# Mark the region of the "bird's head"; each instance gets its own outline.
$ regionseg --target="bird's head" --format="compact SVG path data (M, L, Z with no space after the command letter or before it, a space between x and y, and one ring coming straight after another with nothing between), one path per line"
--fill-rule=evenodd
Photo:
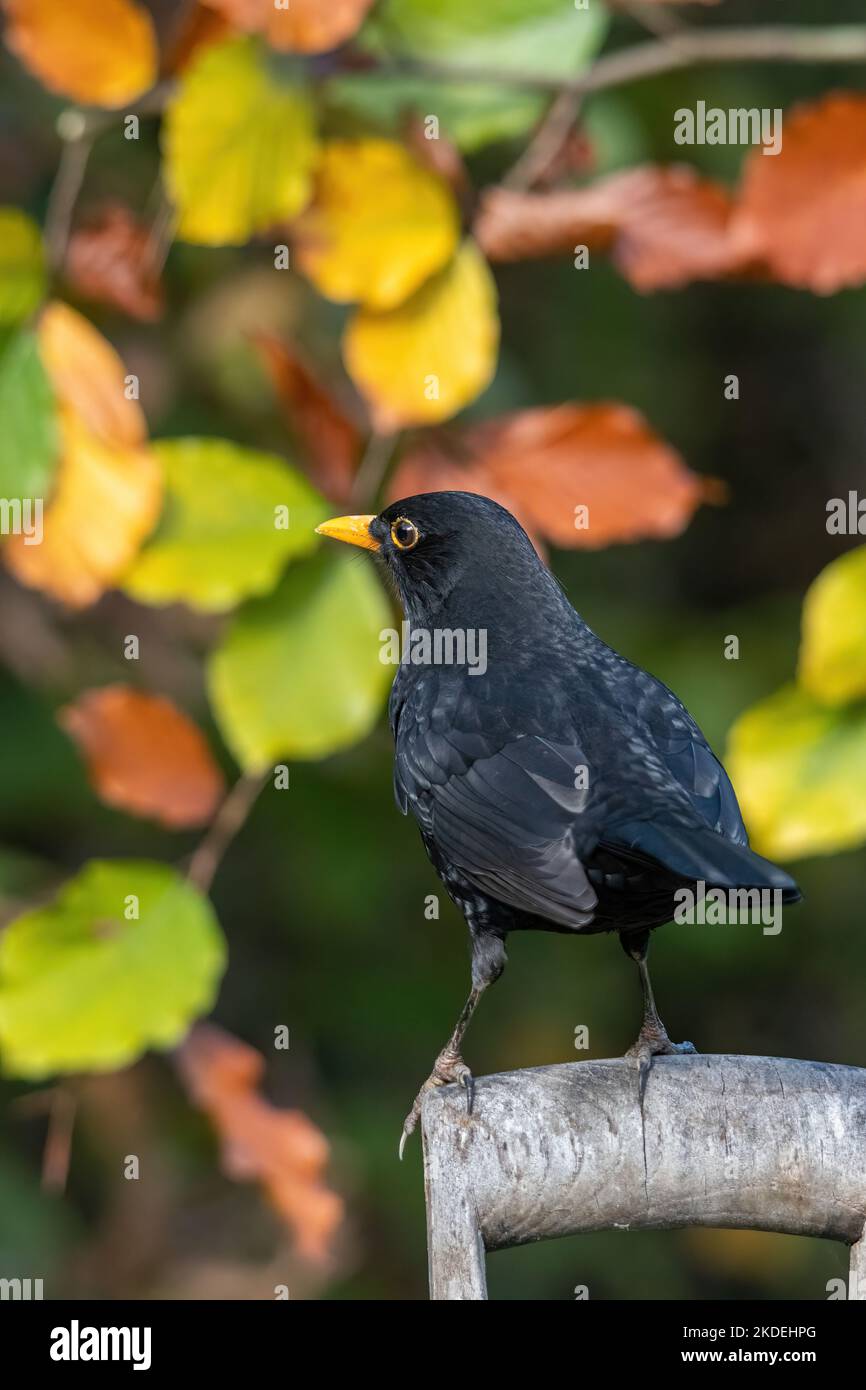
M415 495L395 502L377 515L341 516L316 527L319 533L375 552L391 574L408 618L420 624L447 606L478 610L494 594L501 598L511 590L524 594L541 580L546 585L553 583L522 527L506 509L487 497L457 490Z

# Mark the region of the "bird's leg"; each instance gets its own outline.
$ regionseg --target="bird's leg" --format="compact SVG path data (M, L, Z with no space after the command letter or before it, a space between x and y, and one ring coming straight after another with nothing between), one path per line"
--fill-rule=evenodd
M421 1111L421 1104L427 1091L442 1085L458 1082L464 1086L466 1093L467 1113L472 1114L474 1095L474 1080L471 1072L461 1056L462 1040L480 998L487 984L481 983L473 986L450 1038L437 1057L430 1075L421 1088L404 1122L399 1148L399 1156L402 1160L406 1140L416 1127Z
M633 945L623 942L624 949L638 963L643 999L643 1019L638 1038L625 1055L637 1062L639 1070L639 1097L642 1104L653 1057L657 1055L693 1054L696 1050L691 1042L672 1043L657 1010L647 964L648 937L644 937Z

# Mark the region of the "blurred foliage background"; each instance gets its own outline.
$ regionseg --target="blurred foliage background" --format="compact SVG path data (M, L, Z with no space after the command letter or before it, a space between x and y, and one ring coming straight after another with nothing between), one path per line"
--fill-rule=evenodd
M59 1087L9 1075L0 1084L0 1276L44 1277L50 1296L269 1298L284 1283L294 1298L415 1299L426 1297L425 1228L419 1147L399 1166L395 1151L403 1115L466 994L466 929L429 868L414 827L396 812L391 793L391 740L381 717L369 736L328 758L293 761L286 791L268 781L217 869L211 895L230 958L211 1019L268 1058L263 1089L274 1105L307 1115L331 1146L326 1180L345 1208L326 1253L314 1258L258 1188L222 1172L207 1103L197 1109L171 1056L150 1051L119 1071L75 1073ZM858 539L827 533L827 500L864 487L866 288L846 288L828 297L769 281L726 280L641 295L604 256L593 256L590 272L577 273L569 256L495 266L502 339L494 378L460 416L471 423L529 407L613 400L638 409L697 475L724 481L728 503L699 509L675 538L551 553L551 564L578 609L603 638L674 687L720 752L737 717L790 680L797 664L802 600L814 578ZM123 681L170 698L205 732L229 784L238 774L208 698L204 657L225 634L227 616L187 605L149 606L112 587L87 607L68 607L4 572L0 578L0 891L4 922L49 899L90 859L147 859L183 865L201 836L128 816L101 801L56 713L86 689ZM215 247L178 239L166 250L163 314L147 322L83 296L59 274L60 292L102 332L137 378L151 437L216 436L305 466L252 334L299 343L338 399L352 394L338 348L346 313L298 274L275 272L273 235ZM863 1022L865 849L857 847L791 862L806 897L775 938L749 926L663 928L654 939L653 972L661 1009L672 1036L693 1038L700 1051L766 1054L866 1065ZM760 1233L610 1233L499 1253L488 1261L491 1298L568 1300L584 1284L593 1298L824 1298L827 1279L845 1274L845 1251L828 1244ZM475 1074L575 1059L574 1028L588 1025L591 1057L619 1055L632 1040L640 1014L637 978L612 940L512 937L509 970L484 1002L466 1047ZM673 110L693 105L783 107L837 90L863 94L862 67L814 64L691 68L599 94L586 103L580 128L591 162L582 179L683 158L673 139ZM6 51L0 59L0 200L44 224L59 157L57 115L68 106ZM159 215L159 123L142 117L140 139L125 141L119 120L95 141L75 217L111 199L145 218ZM325 111L325 125L343 135L392 129L394 98L363 68L350 82L363 96ZM518 157L540 112L534 108L503 138L467 139L464 155L472 188L495 183ZM734 1L687 17L696 24L775 22L778 6ZM706 146L686 153L701 174L733 184L744 150ZM607 52L647 38L636 17L615 11L596 36ZM189 7L161 1L148 6L163 37ZM836 0L819 17L824 25L863 18L854 1ZM126 634L139 634L142 653L132 675L122 650ZM786 6L785 21L816 22L812 5ZM424 917L428 894L441 894L440 921ZM126 1155L140 1157L138 1181L123 1177ZM724 399L724 378L738 375L740 399ZM274 1029L289 1028L290 1048L274 1051ZM724 659L727 635L739 636L739 660Z

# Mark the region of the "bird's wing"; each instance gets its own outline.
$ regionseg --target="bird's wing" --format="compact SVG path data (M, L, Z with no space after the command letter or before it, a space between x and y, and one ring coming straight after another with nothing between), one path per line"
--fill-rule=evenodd
M411 810L446 859L475 887L520 911L536 914L567 926L578 927L590 921L597 899L580 860L595 844L598 834L589 788L574 785L582 780L576 771L586 763L577 744L557 744L535 734L503 741L478 731L462 731L451 722L439 732L424 720L399 733L395 766L395 791L402 810Z

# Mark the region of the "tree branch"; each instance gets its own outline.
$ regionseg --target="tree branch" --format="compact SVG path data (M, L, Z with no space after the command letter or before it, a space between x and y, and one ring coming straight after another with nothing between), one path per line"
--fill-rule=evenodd
M269 775L266 771L256 775L245 775L239 778L228 792L205 835L191 857L187 871L187 879L203 893L209 892L215 874L226 851L244 824Z
M567 92L580 96L687 67L738 62L837 63L857 64L866 61L866 26L837 26L822 28L803 26L768 26L752 28L731 28L694 31L684 30L600 57L583 75L569 79L533 72L522 72L477 66L446 65L405 56L389 57L376 65L377 72L420 76L446 82L465 82L517 87L544 92Z
M432 1299L486 1299L484 1252L542 1239L605 1229L671 1228L692 1225L756 1229L824 1237L852 1245L850 1298L866 1299L866 1112L866 1069L787 1059L735 1056L681 1056L655 1058L641 1108L636 1067L624 1059L566 1064L485 1077L477 1082L474 1114L467 1116L463 1089L452 1085L427 1094L422 1109Z

